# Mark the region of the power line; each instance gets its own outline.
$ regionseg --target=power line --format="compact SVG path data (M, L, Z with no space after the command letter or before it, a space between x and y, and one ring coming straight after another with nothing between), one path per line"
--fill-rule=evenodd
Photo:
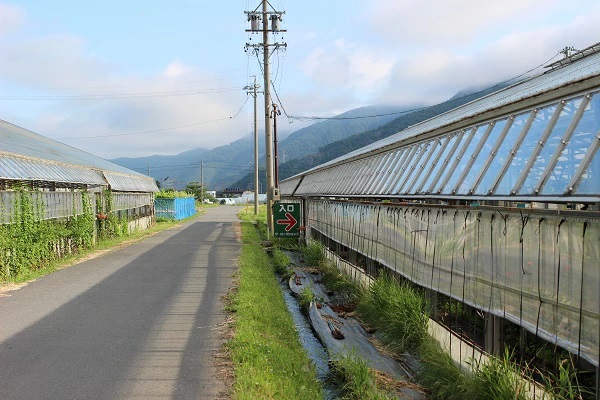
M134 132L128 133L115 134L103 135L90 136L74 137L62 137L57 139L66 140L84 139L97 138L112 137L125 136L136 135L150 133L165 131L190 127L202 125L221 121L228 120L232 117L223 118L191 124L172 127L151 130Z
M72 137L60 137L56 139L66 140L87 139L97 138L112 137L127 136L159 132L184 128L203 125L222 121L229 120L236 118L241 111L244 107L248 100L247 96L246 99L242 106L236 114L232 116L213 120L190 124L151 130L141 131L126 133L115 134L101 135L90 136Z
M43 87L42 90L74 90L97 89L112 89L116 88L137 87L160 86L175 86L184 85L201 84L209 82L214 82L218 81L231 80L233 78L231 77L226 78L219 78L202 80L192 81L185 81L171 82L163 81L147 81L146 83L136 84L108 85L84 86L63 86ZM241 74L235 77L236 78L242 76Z
M119 99L159 98L162 97L181 96L185 96L201 94L209 94L236 91L240 89L239 87L229 87L225 88L218 88L200 89L181 91L146 92L136 93L104 94L74 95L40 95L18 96L9 95L7 96L0 96L0 99L9 100L96 100Z

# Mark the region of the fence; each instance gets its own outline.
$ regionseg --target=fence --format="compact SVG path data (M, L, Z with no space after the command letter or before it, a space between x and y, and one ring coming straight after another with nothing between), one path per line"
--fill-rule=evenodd
M456 208L442 208L430 206L345 203L325 200L310 200L308 204L308 224L310 228L375 261L420 285L510 321L549 341L558 345L587 360L597 367L599 358L600 285L598 271L598 261L600 257L600 219L597 215L582 217L547 213L537 214L527 211Z
M83 214L83 193L78 191L52 192L39 192L35 191L26 193L31 196L31 201L33 209L33 213L36 220L60 219ZM113 198L112 211L121 211L128 210L128 216L146 216L150 213L153 203L153 194L149 193L112 193ZM10 191L0 191L0 224L11 224L20 204L20 192ZM95 206L96 202L96 197L101 195L100 194L89 192L91 206Z
M155 200L156 217L174 220L180 220L191 216L196 213L195 202L194 198L159 198Z

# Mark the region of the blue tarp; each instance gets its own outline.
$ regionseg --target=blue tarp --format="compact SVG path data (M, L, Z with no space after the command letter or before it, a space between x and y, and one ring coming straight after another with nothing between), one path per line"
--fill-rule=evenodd
M155 203L156 217L174 220L180 220L196 214L195 203L194 198L156 198Z

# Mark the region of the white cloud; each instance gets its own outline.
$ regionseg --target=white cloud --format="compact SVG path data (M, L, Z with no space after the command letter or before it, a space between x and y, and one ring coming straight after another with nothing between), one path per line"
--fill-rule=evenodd
M321 47L314 49L302 62L303 71L322 91L321 96L327 97L327 91L331 89L339 92L343 92L355 99L366 99L375 97L387 83L393 64L392 58L373 51L361 44L350 42L342 38L338 38L331 43L326 43Z
M547 61L565 46L574 46L579 49L589 46L600 37L600 4L581 12L581 16L576 16L570 21L563 20L535 26L510 29L487 41L478 49L470 48L467 52L445 47L443 40L413 50L409 56L396 63L391 73L390 84L380 98L382 102L409 104L422 101L433 103L445 100L457 92L465 88L479 87L496 83L516 76ZM543 72L543 67L536 72Z
M21 84L34 88L71 87L85 86L89 87L91 82L106 79L109 73L108 67L105 62L87 52L85 47L86 43L82 38L70 35L52 35L21 41L13 41L3 44L0 48L4 59L0 66L0 73L5 81Z
M0 63L0 84L5 88L17 88L30 96L39 96L34 100L10 100L10 108L6 107L3 115L11 117L10 122L105 158L126 156L133 157L154 154L174 154L197 147L212 148L238 139L251 129L242 116L231 120L245 99L246 94L217 74L212 74L176 59L146 76L121 74L116 67L91 53L85 40L75 35L49 35L23 39L15 37L0 43L0 52L4 60ZM195 125L190 127L133 135L111 136L180 126ZM163 93L158 95L143 95L146 93ZM99 135L95 138L79 138ZM43 96L52 96L44 101ZM11 93L4 89L3 94Z
M180 60L175 60L167 66L165 70L164 75L169 78L180 78L192 71L191 67L185 64Z
M531 21L547 10L552 10L559 0L505 0L501 2L474 0L454 0L430 2L425 2L418 0L373 0L365 10L372 29L392 42L416 45L430 44L439 45L448 44L455 45L474 41L480 33L493 30L499 26L513 25L524 20Z
M8 4L0 3L0 39L7 33L17 30L22 24L24 20L25 16L25 11L20 7L14 5Z

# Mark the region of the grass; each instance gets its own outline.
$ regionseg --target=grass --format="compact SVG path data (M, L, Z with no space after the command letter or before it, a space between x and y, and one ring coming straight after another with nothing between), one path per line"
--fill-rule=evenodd
M274 247L272 254L272 260L273 267L275 272L281 275L288 276L289 277L288 265L290 264L290 258L281 250L277 247Z
M396 354L400 355L408 352L419 356L421 363L417 376L418 382L430 391L434 398L449 400L467 399L522 400L526 398L526 384L519 373L519 369L510 360L510 356L507 352L502 358L491 357L485 362L473 362L471 375L461 371L448 354L440 347L439 343L428 335L428 318L426 312L428 305L423 294L408 283L400 283L385 273L376 279L359 303L357 312L368 325L378 331L381 341Z
M149 229L136 231L129 235L116 238L106 239L101 239L93 248L85 249L50 262L42 268L36 269L23 269L19 274L5 278L0 281L0 286L8 284L18 284L38 279L59 270L69 267L105 251L117 248L126 243L133 243L142 240L159 232L179 225L200 216L203 213L201 209L197 214L180 221L163 220L158 222Z
M311 266L318 266L321 262L325 260L325 256L324 255L323 250L319 244L315 243L312 243L307 246L300 248L304 258L306 265Z
M288 312L274 272L272 262L260 245L263 222L257 221L253 214L242 213L242 235L243 245L239 263L239 282L228 308L234 312L235 335L227 344L234 366L233 399L316 399L323 398L322 388L316 377L315 369L301 346L294 324Z
M361 400L383 400L397 398L390 396L383 390L379 387L375 373L369 367L366 361L353 353L336 358L330 362L330 379L333 384L340 389L344 399Z
M300 293L298 297L298 302L302 309L306 312L308 311L310 304L314 299L315 301L315 296L309 287L304 287L302 291Z
M357 308L357 312L363 321L379 332L381 341L393 351L399 354L417 350L428 336L428 318L424 311L427 306L426 299L409 284L400 284L388 274L384 273L377 278L362 298Z

